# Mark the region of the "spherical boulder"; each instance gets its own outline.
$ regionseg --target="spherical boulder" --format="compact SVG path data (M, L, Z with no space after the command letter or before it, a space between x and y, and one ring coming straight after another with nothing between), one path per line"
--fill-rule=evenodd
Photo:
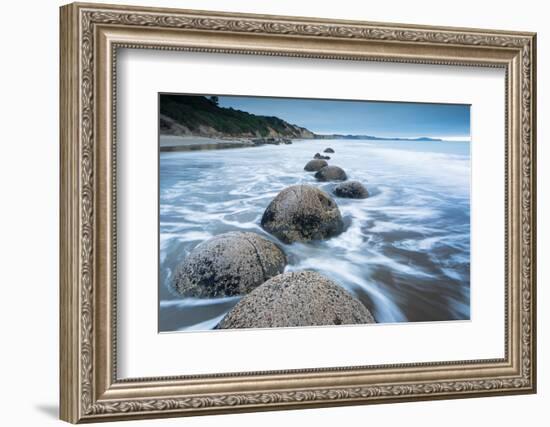
M322 168L316 172L315 177L318 181L343 181L347 180L347 176L344 170L337 166L327 166Z
M283 272L287 262L285 255L277 245L255 233L247 232L229 232L214 237L198 245L191 252L178 266L175 272L172 283L174 289L182 296L205 298L232 296L246 294L272 277Z
M368 191L363 184L357 181L349 181L339 184L334 187L333 192L338 197L346 198L363 199L369 197Z
M333 325L360 324L375 323L375 319L366 307L357 299L337 284L317 272L310 271L287 272L272 278L243 298L217 325L216 329L294 327Z
M344 225L340 211L336 203L329 195L317 188L309 185L294 185L284 189L272 200L264 212L261 221L262 228L275 236L285 243L300 242L325 239L337 235L343 231Z
M317 159L313 159L315 160L311 160L305 165L304 170L310 172L317 171L324 167L328 165L328 164L325 160Z
M327 148L323 151L326 153L335 153L334 149L333 149L329 147L330 148Z

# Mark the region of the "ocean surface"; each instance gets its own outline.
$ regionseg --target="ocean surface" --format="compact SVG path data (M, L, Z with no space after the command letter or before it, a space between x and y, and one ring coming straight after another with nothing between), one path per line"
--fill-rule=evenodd
M270 145L248 148L160 153L160 170L159 332L212 329L241 297L210 299L182 298L170 289L171 277L177 265L196 245L213 236L229 231L251 231L277 242L286 252L290 262L285 271L314 270L332 279L361 300L370 309L378 323L399 322L466 320L470 318L470 144L465 142L342 140L302 140L289 145ZM264 210L279 191L293 184L311 184L334 196L348 228L340 235L325 241L285 245L261 229L260 222ZM322 153L327 146L335 149L328 163L344 168L350 180L360 180L367 188L371 197L362 200L337 198L330 193L334 183L319 183L303 168L316 152Z

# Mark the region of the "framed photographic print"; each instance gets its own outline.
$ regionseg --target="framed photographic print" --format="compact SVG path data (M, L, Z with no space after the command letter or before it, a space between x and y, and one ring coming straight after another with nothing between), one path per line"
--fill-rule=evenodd
M535 34L513 32L88 4L73 4L61 7L61 346L60 350L61 418L72 423L98 421L527 393L536 392L536 311Z
M159 229L159 332L245 328L300 327L352 324L470 320L470 105L238 96L160 94ZM425 168L429 162L439 167Z

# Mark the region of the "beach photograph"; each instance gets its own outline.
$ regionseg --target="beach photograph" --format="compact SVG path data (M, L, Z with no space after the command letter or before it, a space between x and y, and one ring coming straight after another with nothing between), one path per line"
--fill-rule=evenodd
M237 329L304 327L342 327L354 325L470 320L470 184L471 164L470 105L458 104L268 97L212 94L158 94L159 216L158 332L215 331Z

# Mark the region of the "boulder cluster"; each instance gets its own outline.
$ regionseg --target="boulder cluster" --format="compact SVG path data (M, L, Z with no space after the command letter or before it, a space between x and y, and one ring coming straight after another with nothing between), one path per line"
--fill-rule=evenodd
M369 197L369 193L362 183L358 181L347 181L348 178L346 172L340 167L328 164L327 160L331 160L329 156L324 156L319 153L315 153L313 160L308 161L304 168L305 171L312 172L316 172L314 176L319 182L336 182L340 181L342 182L333 188L333 194L342 198L348 198L363 199ZM334 149L329 147L324 150L324 153L335 153Z
M364 304L338 284L314 271L284 272L287 262L287 258L281 245L256 233L248 232L229 232L214 237L196 246L179 264L172 279L172 287L183 297L210 298L236 296L244 296L221 321L215 329L288 327L374 323L375 319ZM338 205L329 194L311 185L293 185L284 189L269 203L261 219L261 228L284 244L303 243L328 239L343 232L344 224ZM358 181L348 181L345 171L341 167L328 165L327 161L330 157L317 154L303 168L309 172L315 172L315 178L321 182L339 182L332 191L337 197L364 198L368 197L367 189ZM324 153L336 153L332 148L326 148Z

